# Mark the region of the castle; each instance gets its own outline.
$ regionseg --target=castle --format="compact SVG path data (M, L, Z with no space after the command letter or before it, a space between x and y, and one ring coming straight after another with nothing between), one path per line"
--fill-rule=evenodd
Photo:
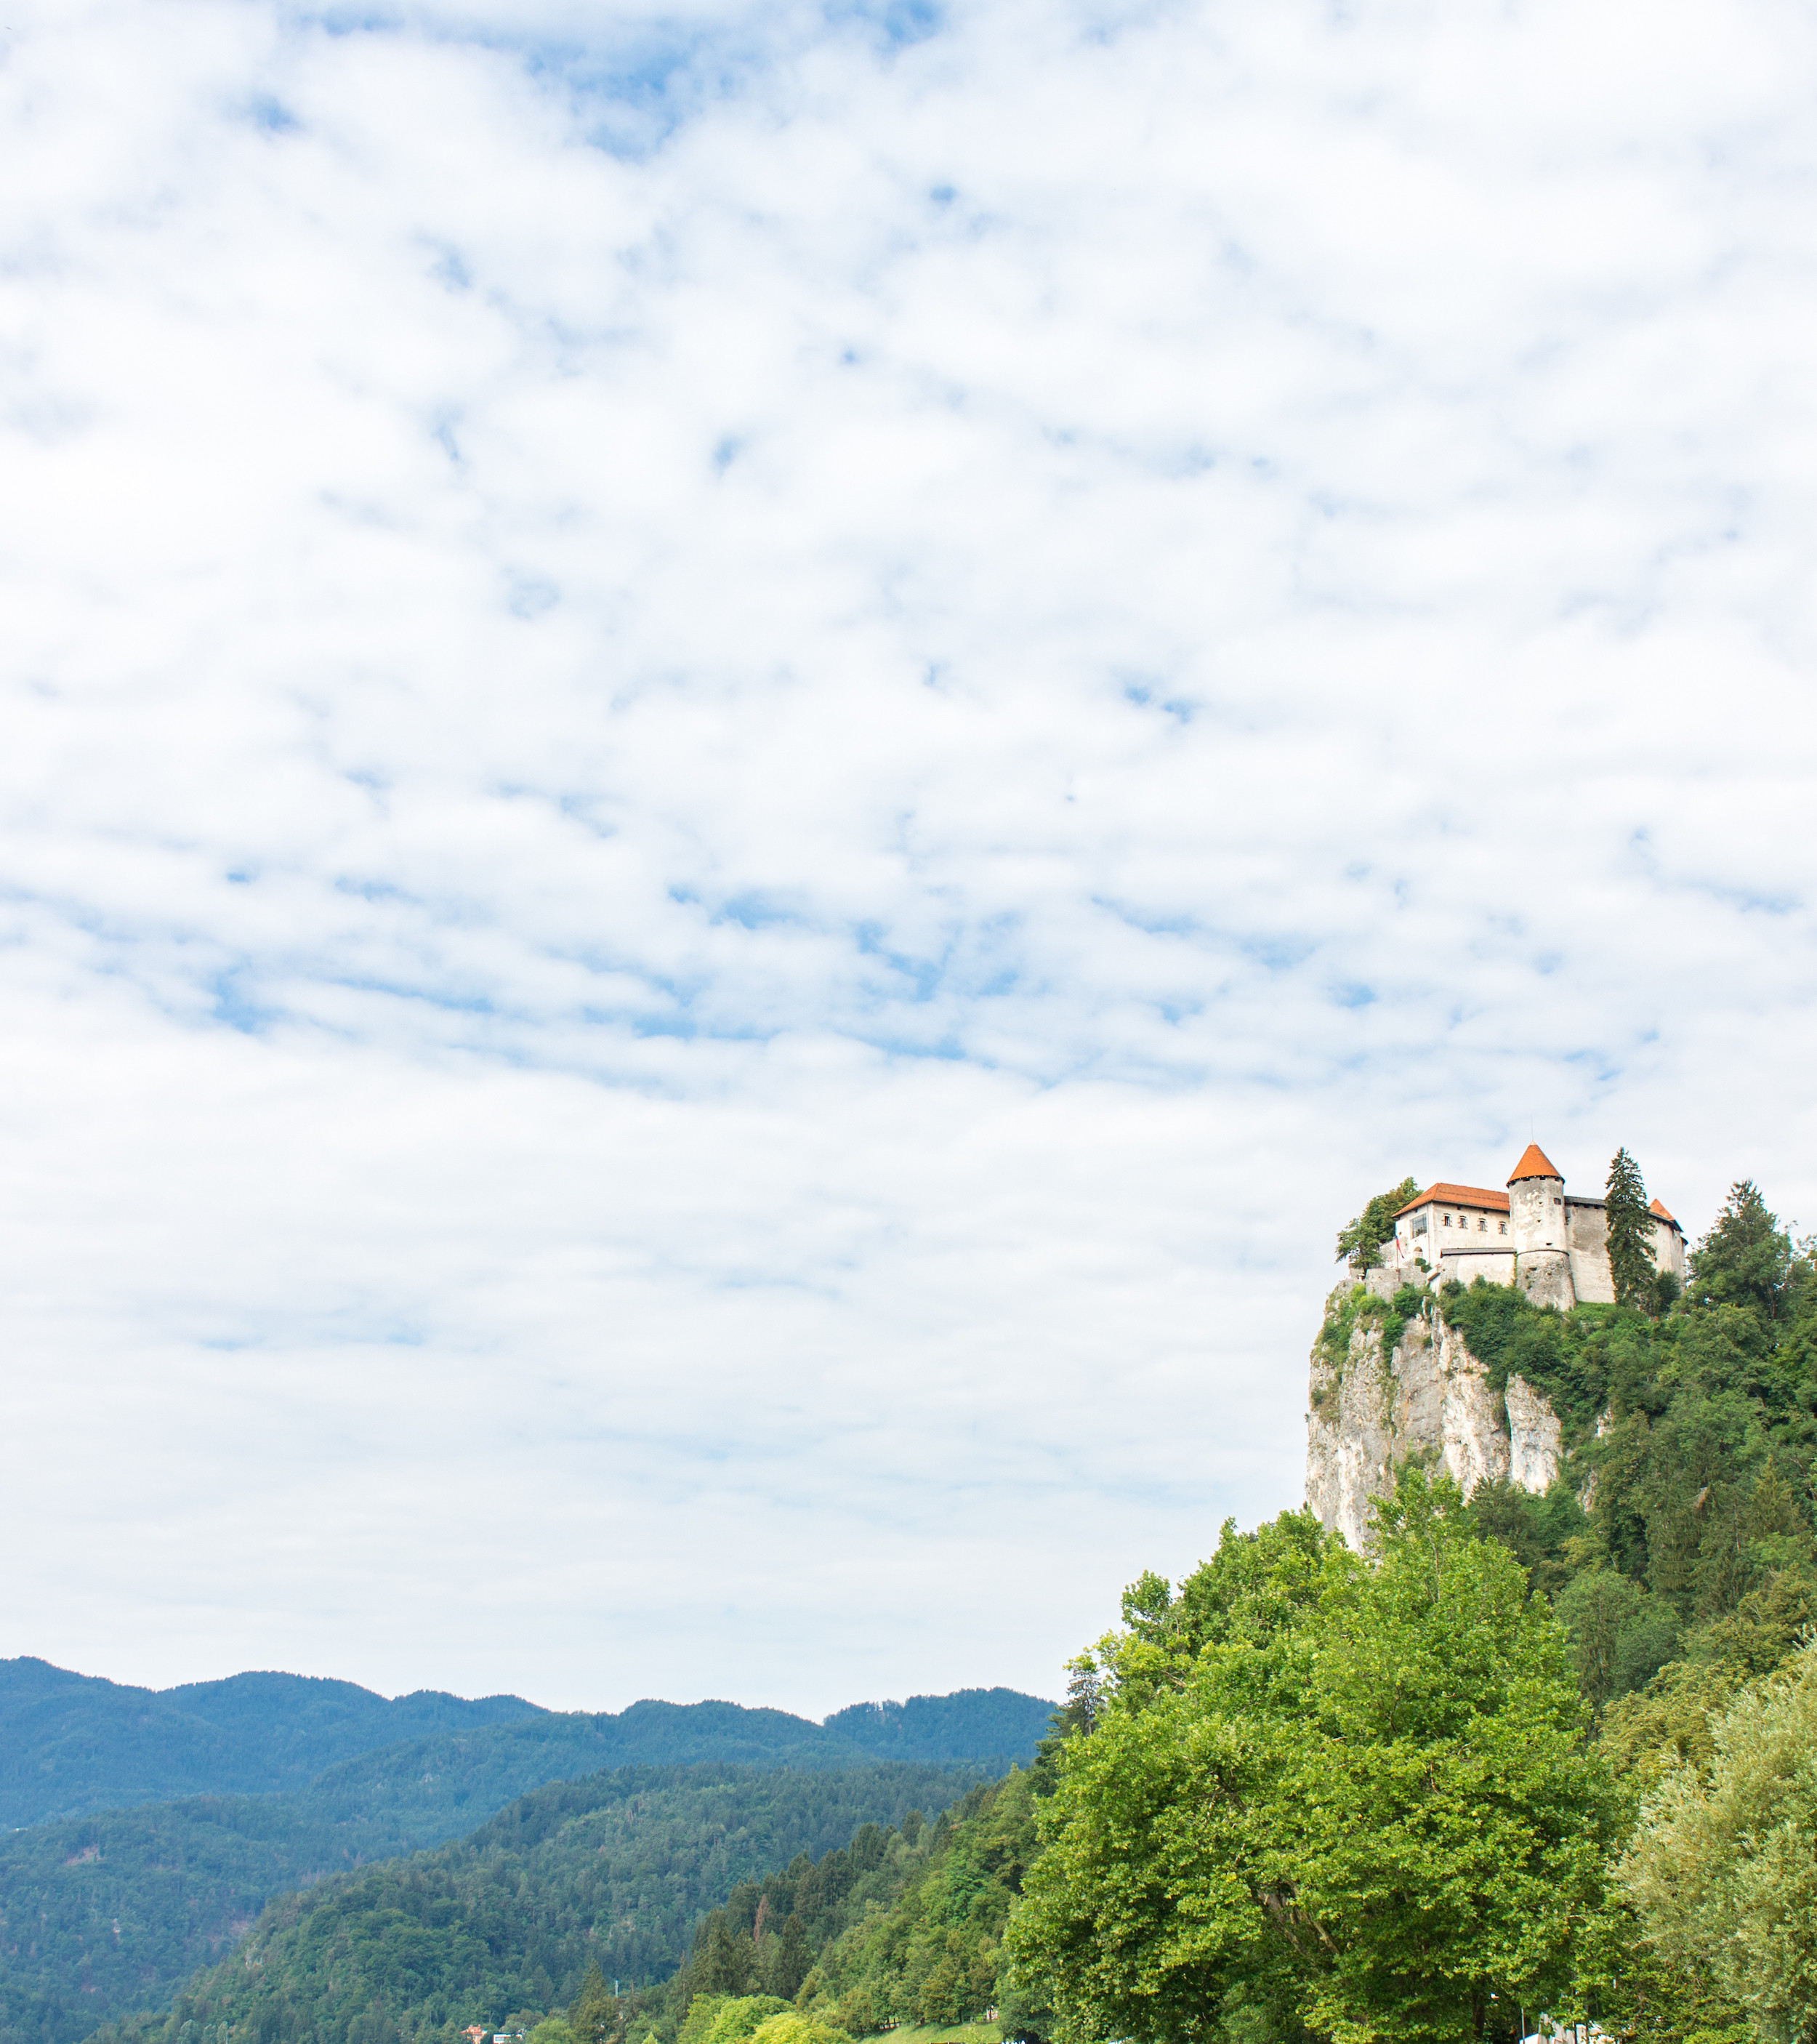
M1366 1274L1369 1286L1386 1297L1407 1282L1423 1285L1454 1279L1518 1285L1535 1304L1567 1309L1578 1303L1613 1303L1615 1294L1608 1251L1604 1199L1565 1194L1563 1177L1535 1143L1528 1144L1503 1192L1439 1181L1418 1194L1395 1215L1395 1233L1381 1247L1382 1264ZM1684 1231L1657 1198L1650 1204L1654 1267L1684 1279Z

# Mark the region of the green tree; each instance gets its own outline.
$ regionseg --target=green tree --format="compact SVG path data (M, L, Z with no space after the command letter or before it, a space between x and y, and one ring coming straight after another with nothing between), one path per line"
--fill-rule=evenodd
M1207 1641L1174 1682L1154 1681L1154 1642L1136 1640L1129 1655L1148 1679L1115 1687L1093 1733L1067 1742L1044 1827L1048 1847L1031 1870L1008 1934L1019 1982L1049 2000L1071 2033L1163 2043L1204 2037L1217 2011L1261 2008L1343 2044L1387 2040L1448 2044L1484 2032L1494 1996L1534 2006L1568 1989L1572 1931L1600 1901L1601 1869L1615 1805L1605 1769L1585 1747L1585 1722L1559 1630L1504 1547L1476 1537L1454 1487L1409 1470L1377 1514L1381 1560L1369 1570L1334 1545L1319 1557L1317 1593L1308 1600L1294 1550L1283 1543L1293 1593L1246 1603L1273 1615L1272 1627Z
M1621 1304L1646 1309L1654 1304L1654 1262L1651 1245L1654 1230L1640 1168L1624 1147L1619 1148L1611 1164L1606 1183L1605 1212L1608 1251L1616 1301Z
M1417 1195L1420 1189L1416 1181L1409 1176L1397 1185L1371 1198L1358 1216L1339 1231L1335 1253L1338 1260L1349 1259L1360 1272L1381 1264L1381 1247L1393 1232L1393 1218L1399 1210Z
M579 1994L569 2009L567 2019L575 2044L608 2044L617 2029L618 2007L596 1961L589 1964Z
M792 1910L785 1921L772 1967L772 1983L775 1993L792 2003L813 1964L814 1956L801 1916Z
M1795 1268L1792 1243L1752 1181L1745 1179L1732 1185L1718 1220L1691 1258L1692 1297L1697 1304L1750 1306L1770 1321L1780 1320L1786 1312Z
M1714 1754L1707 1773L1692 1764L1674 1769L1646 1800L1635 1838L1621 1867L1620 1879L1654 1947L1684 1978L1708 1977L1746 2011L1761 2044L1790 2044L1817 2035L1817 1645L1800 1651L1782 1671L1745 1688L1713 1726Z
M1596 1708L1643 1686L1673 1655L1681 1629L1676 1612L1665 1599L1649 1594L1631 1578L1605 1566L1585 1570L1565 1585L1557 1598L1556 1612L1569 1637L1581 1689Z

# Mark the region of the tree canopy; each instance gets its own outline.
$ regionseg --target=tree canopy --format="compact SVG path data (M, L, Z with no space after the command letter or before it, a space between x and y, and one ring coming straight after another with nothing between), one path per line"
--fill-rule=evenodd
M1337 1260L1348 1259L1360 1271L1379 1265L1381 1247L1393 1234L1394 1216L1420 1189L1416 1180L1408 1176L1396 1185L1376 1195L1367 1202L1361 1212L1338 1232L1335 1252Z
M1621 1880L1654 1948L1683 1974L1708 1973L1765 2037L1796 2041L1817 2034L1817 1644L1804 1647L1783 1670L1743 1689L1715 1722L1708 1765L1684 1761L1659 1782L1645 1803L1634 1842L1621 1865Z
M1089 1735L1068 1741L1043 1853L1008 1933L1016 1969L1077 2034L1167 2044L1205 2035L1235 2004L1271 2008L1277 2022L1339 2040L1400 2039L1416 2044L1482 2034L1493 1996L1538 2000L1567 1988L1572 1931L1596 1907L1615 1808L1606 1771L1586 1746L1587 1714L1568 1667L1565 1638L1507 1551L1477 1537L1454 1487L1411 1470L1382 1511L1380 1563L1367 1568L1302 1514L1287 1515L1263 1536L1227 1536L1212 1563L1182 1589L1178 1620L1152 1612L1102 1650L1112 1677L1106 1707Z

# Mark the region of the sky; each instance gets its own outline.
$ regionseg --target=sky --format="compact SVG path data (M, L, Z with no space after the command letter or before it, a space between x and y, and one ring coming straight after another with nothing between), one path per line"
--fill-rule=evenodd
M0 1263L10 1495L0 1650L158 1686L259 1666L597 1709L706 1695L802 1710L998 1682L1051 1696L1144 1568L1178 1578L1219 1537L1301 1500L1307 1365L1341 1224L1402 1176L1498 1185L1533 1138L1588 1192L1623 1143L1695 1239L1743 1175L1796 1227L1817 1227L1813 1098L1817 12L1774 0L709 0L655 11L551 0L304 8L260 0L15 0L0 29Z

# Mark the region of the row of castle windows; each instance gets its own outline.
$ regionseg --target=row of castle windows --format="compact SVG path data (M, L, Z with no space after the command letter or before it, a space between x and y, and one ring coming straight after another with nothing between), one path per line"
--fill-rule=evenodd
M1479 1217L1477 1223L1477 1232L1487 1232L1487 1218ZM1498 1222L1498 1233L1504 1236L1508 1231L1508 1222L1504 1220ZM1467 1231L1469 1224L1467 1217L1459 1216L1455 1224ZM1442 1225L1448 1228L1454 1225L1453 1217L1448 1214L1442 1217Z

